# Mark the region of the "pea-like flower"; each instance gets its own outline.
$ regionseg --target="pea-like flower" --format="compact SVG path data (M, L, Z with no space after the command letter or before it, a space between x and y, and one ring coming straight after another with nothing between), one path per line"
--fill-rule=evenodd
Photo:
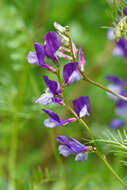
M89 115L90 110L89 97L87 96L81 96L80 98L73 100L73 103L74 109L77 115L81 118L87 115L88 117Z
M116 42L116 46L113 51L113 54L114 56L123 57L127 58L127 40L123 37L121 38Z
M47 87L46 92L41 95L35 102L40 104L43 105L47 105L51 103L59 104L63 105L64 103L61 98L55 96L61 95L61 89L59 83L55 81L51 80L48 79L48 76L43 76L43 78Z
M112 119L110 123L110 127L113 129L116 129L124 126L126 123L124 118L121 118L127 115L127 102L118 98L117 98L113 95L109 93L107 93L109 97L115 100L116 101L115 108L115 113L116 115L121 117L120 119L118 118ZM115 76L108 75L106 78L109 82L111 82L110 86L109 84L108 87L109 89L113 91L118 93L119 94L124 96L127 97L127 92L125 91L126 85L126 81L122 80L119 78Z
M48 32L45 36L45 45L43 45L39 43L34 43L35 52L31 52L31 50L28 55L28 59L27 57L29 63L32 64L36 64L43 68L52 71L50 72L55 72L56 70L56 69L49 65L45 63L44 59L46 58L44 57L47 57L53 61L53 62L58 63L58 59L56 55L56 53L59 48L61 44L61 40L59 36L56 32Z
M126 101L119 99L116 103L116 107L115 111L116 115L121 116L122 117L127 115L127 101ZM123 93L125 97L126 96L127 98L127 93Z
M110 90L115 91L113 92L117 93L121 95L123 93L124 85L125 82L119 78L115 76L109 75L107 75L106 78L111 84L110 84L106 87ZM109 97L115 100L118 100L118 97L115 96L110 93L106 92Z
M66 64L63 69L63 76L65 81L65 85L68 85L73 83L81 79L81 76L78 70L77 71L78 63L76 62L71 62L67 64Z
M45 34L45 39L46 45L44 45L44 48L46 56L54 62L58 63L58 60L56 54L57 50L60 48L61 44L61 40L59 36L56 32L47 32L46 36Z
M44 111L50 118L45 120L44 123L44 125L48 128L52 128L67 125L65 124L71 123L76 121L76 118L70 118L63 120L61 120L59 116L55 113L50 110L44 109L41 110Z
M123 127L126 123L122 120L120 119L114 118L116 119L112 119L110 123L110 125L111 129L115 129Z
M65 157L67 157L72 154L76 154L75 160L79 162L82 162L87 160L88 156L88 151L91 151L92 150L92 146L86 146L80 143L80 142L73 138L69 137L69 141L68 138L65 136L58 136L57 135L56 140L62 144L63 145L59 145L58 149L60 154L64 156Z

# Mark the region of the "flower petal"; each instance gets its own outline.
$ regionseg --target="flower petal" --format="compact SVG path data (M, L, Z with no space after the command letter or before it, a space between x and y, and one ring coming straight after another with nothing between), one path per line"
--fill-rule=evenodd
M115 76L109 75L107 75L106 78L108 81L116 85L122 85L123 86L124 85L124 81L119 78Z
M49 80L47 76L43 76L43 78L47 86L47 89L48 87L50 91L55 97L55 95L59 95L61 92L60 86L58 82L51 80Z
M81 70L82 71L84 71L85 61L84 53L83 52L81 47L80 45L79 52L79 62Z
M60 123L60 119L58 115L50 110L44 109L41 110L48 114L49 117L59 123Z
M57 97L53 97L52 100L53 103L55 104L64 105L64 104L63 100Z
M57 61L57 58L55 54L56 52L59 48L61 44L61 40L59 36L56 32L47 32L47 34L45 36L46 45L44 47L46 55L46 56L54 61Z
M75 60L77 56L77 51L78 51L73 41L72 42L72 49Z
M124 15L127 16L127 8L126 6L123 10Z
M71 141L69 141L69 144L71 148L76 154L80 153L84 151L88 151L91 150L92 146L86 146L81 143L75 139L70 137Z
M90 107L89 102L89 97L87 96L82 96L79 98L74 100L73 103L75 112L76 112L79 117L83 117L87 115L89 116Z
M113 50L113 54L114 56L123 57L124 56L124 52L122 48L118 46L116 46Z
M114 34L113 29L109 29L107 34L107 38L110 40L114 40L115 39L115 35Z
M61 125L67 125L68 123L72 123L76 121L76 118L67 118L69 119L61 120Z
M35 102L40 104L41 105L47 105L51 103L52 101L52 97L54 96L50 93L45 93L41 95Z
M108 89L118 94L121 94L122 93L122 89L124 89L120 86L112 84L111 84L107 86ZM119 100L117 99L119 98L114 95L108 92L106 92L109 98L116 100Z
M27 59L30 64L38 64L38 60L35 52L31 52L31 50L28 54L28 55Z
M48 128L53 128L59 126L59 123L55 120L51 118L49 119L44 120L44 125Z
M44 47L42 44L38 43L34 43L34 46L38 60L40 67L44 67L42 66L46 64L44 61L45 56Z
M36 52L36 55L38 60L38 64L39 66L52 72L56 72L56 69L49 65L44 62L44 59L46 55L44 50L44 46L42 44L38 43L34 43L34 47Z
M65 145L68 145L69 143L68 138L65 136L57 136L56 139L57 141Z
M73 153L69 147L65 145L59 145L58 149L60 154L64 156L65 157L66 157Z
M87 160L88 158L88 153L87 152L85 153L80 153L76 155L75 160L79 162L83 162Z
M74 152L75 153L77 154L78 153L85 151L85 145L82 144L73 138L70 137L71 141L69 141L69 144L71 148Z
M110 126L112 129L116 129L124 126L125 124L125 122L119 119L114 119L110 122Z
M116 115L121 116L126 116L127 114L127 101L121 100L119 99L116 104L116 110L115 111Z
M70 84L79 80L80 80L81 76L77 69L78 63L76 62L72 62L67 64L66 64L63 69L63 75L65 82L65 84Z
M120 40L116 42L116 49L114 49L114 55L117 56L122 56L126 58L127 56L127 40L123 37L119 39Z

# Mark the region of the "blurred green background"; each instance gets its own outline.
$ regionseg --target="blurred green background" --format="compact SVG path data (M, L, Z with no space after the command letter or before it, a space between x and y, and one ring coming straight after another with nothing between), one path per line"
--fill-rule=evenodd
M30 50L33 50L33 43L37 41L42 43L46 32L54 30L52 22L56 21L63 25L69 25L71 28L72 37L77 46L81 44L85 53L86 61L86 65L85 70L91 78L105 85L109 84L105 79L105 74L111 74L116 75L126 80L127 65L124 59L118 58L112 56L112 50L114 46L113 42L107 40L107 29L102 28L102 26L112 26L112 21L110 13L111 5L107 0L21 0L1 0L0 3L0 91L0 190L86 190L108 190L117 190L124 189L115 179L102 162L95 154L90 154L88 161L81 163L75 162L73 156L66 158L60 156L57 149L58 145L55 139L57 135L65 135L73 137L84 143L88 137L87 133L78 123L61 128L47 129L43 126L43 121L47 116L41 110L41 106L33 102L45 91L45 85L42 79L42 75L48 74L52 78L52 74L34 65L27 64L27 55ZM86 122L93 131L95 136L99 136L104 130L109 129L109 122L115 116L114 109L114 102L106 96L104 91L81 81L66 88L66 97L69 102L82 95L88 95L90 99L91 111L90 117L85 118ZM126 180L126 168L123 168L118 159L111 154L109 148L102 143L101 150L105 152L110 162L117 172ZM61 115L62 118L69 118L71 114L59 106L49 105L48 107Z

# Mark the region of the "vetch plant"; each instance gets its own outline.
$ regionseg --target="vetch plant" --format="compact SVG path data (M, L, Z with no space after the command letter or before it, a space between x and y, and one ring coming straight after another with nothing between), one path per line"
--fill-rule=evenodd
M59 24L55 22L54 26L58 32L47 32L44 38L44 45L37 43L34 44L35 52L30 52L28 55L28 62L31 64L35 64L39 65L43 69L45 69L53 73L56 77L56 81L50 80L47 76L43 76L45 83L47 88L45 93L40 96L35 102L40 104L46 106L51 103L56 104L59 106L63 106L71 112L73 116L72 118L62 119L59 116L59 115L48 109L41 109L50 117L44 121L44 125L48 128L60 127L68 124L69 123L76 122L81 124L89 134L90 142L90 147L82 144L70 136L69 139L65 136L59 136L55 138L61 144L58 148L60 154L66 157L72 154L76 154L75 160L81 162L87 160L88 154L94 153L103 161L106 166L115 177L123 186L127 188L127 186L124 182L119 176L113 169L108 162L105 155L101 153L96 143L96 140L92 132L83 119L85 117L90 116L90 106L89 97L82 95L76 99L72 101L73 107L68 103L65 97L64 90L66 88L73 83L77 82L82 80L102 89L107 93L111 95L117 99L122 101L127 102L127 97L122 91L123 86L117 88L113 88L114 82L111 88L107 88L103 86L103 85L92 80L88 77L85 71L85 62L86 62L84 54L81 47L77 48L71 38L70 33L70 29L68 25L64 27ZM63 73L61 77L60 69L62 64L59 58L65 59L67 62L63 68ZM53 68L44 61L45 57L51 60L54 64ZM121 81L115 79L112 80L116 83ZM113 77L108 77L111 81Z

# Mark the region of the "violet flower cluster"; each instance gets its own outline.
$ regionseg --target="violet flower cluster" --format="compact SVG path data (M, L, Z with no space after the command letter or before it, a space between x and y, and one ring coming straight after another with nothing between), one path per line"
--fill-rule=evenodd
M113 50L113 55L115 56L127 58L127 39L125 39L124 34L123 36L122 32L127 32L123 30L126 30L127 30L127 8L126 6L123 10L123 14L125 18L123 18L121 13L119 11L118 14L119 18L119 22L115 29L109 29L107 35L108 39L110 40L114 40L115 42L115 48ZM126 25L126 28L124 29L123 26ZM118 39L117 41L117 37L118 35Z
M41 94L39 98L35 102L41 104L39 105L48 106L48 104L56 104L60 106L67 106L63 97L63 90L66 86L70 85L75 82L79 81L81 79L81 75L78 70L79 65L82 71L84 71L85 60L83 52L80 46L79 51L79 62L76 61L77 53L77 49L74 43L71 41L73 56L75 58L75 62L73 59L71 54L70 56L70 48L68 48L68 44L70 43L69 38L67 34L67 28L62 26L55 22L55 26L58 32L59 33L53 32L47 32L44 38L44 45L40 43L34 43L34 52L29 52L27 60L31 64L35 64L42 68L47 70L55 74L56 74L58 81L51 80L49 77L44 75L43 77L44 83L45 81L46 88L45 92ZM75 117L65 119L61 119L58 114L55 113L47 108L41 110L46 113L48 117L44 122L44 126L48 128L60 127L76 121L82 117L89 116L90 108L89 100L88 96L82 96L72 101L73 107L75 113ZM91 146L86 146L82 144L73 138L69 137L70 141L68 140L66 136L57 136L57 141L63 144L59 146L59 153L66 157L72 154L76 154L75 161L87 161L88 151L92 150ZM68 63L64 65L63 70L63 78L61 81L59 74L59 70L60 64L59 57L67 59ZM54 67L46 63L45 58L49 59L54 63ZM66 33L66 35L63 34ZM68 56L67 54L68 51Z
M125 126L127 123L126 117L127 115L127 101L122 100L113 95L109 93L107 93L108 97L114 99L115 101L115 112L116 118L112 119L110 123L110 127L113 129L115 129ZM126 91L127 85L127 81L122 80L119 78L115 76L107 75L106 78L108 82L109 80L110 84L109 83L108 88L114 90L112 91L119 93L117 94L124 95L126 97L127 97L127 93Z

